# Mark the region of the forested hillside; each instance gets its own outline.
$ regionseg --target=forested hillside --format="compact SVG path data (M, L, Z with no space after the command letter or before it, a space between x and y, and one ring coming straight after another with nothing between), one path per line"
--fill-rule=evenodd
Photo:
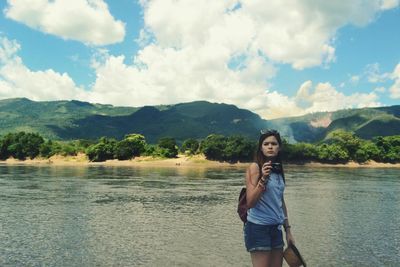
M271 128L278 129L289 143L329 141L332 132L339 130L351 132L364 139L371 139L377 136L388 136L400 134L400 106L341 110L333 112L320 112L297 117L283 118L272 120L265 120L253 112L231 105L198 101L173 105L134 107L120 107L77 101L34 101L24 98L0 100L0 135L21 131L38 133L45 138L56 140L96 139L104 136L122 139L126 134L137 133L144 135L148 143L156 143L161 137L173 137L180 143L189 138L202 139L211 134L234 135L240 135L250 138L256 138L260 129Z

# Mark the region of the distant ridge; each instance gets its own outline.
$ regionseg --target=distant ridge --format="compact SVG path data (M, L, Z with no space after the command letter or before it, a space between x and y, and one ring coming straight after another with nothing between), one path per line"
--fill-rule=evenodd
M352 132L364 139L370 139L376 136L400 135L400 105L394 105L396 106L353 109L347 109L330 112L318 112L297 117L282 118L268 121L267 124L268 127L280 129L292 142L315 142L329 139L330 133L336 130L343 130Z
M84 139L96 139L102 136L114 137L118 139L129 133L142 133L148 142L155 143L160 138L166 136L175 137L179 143L188 138L203 138L212 133L227 135L239 134L256 139L261 128L276 128L290 142L315 142L329 139L329 133L339 129L353 132L362 138L369 139L377 136L400 135L400 105L388 107L349 109L332 112L319 112L297 117L283 118L272 120L264 120L258 115L248 110L241 109L233 105L213 103L205 101L197 101L172 105L136 107L117 107L110 105L96 104L74 100L68 101L33 101L26 98L0 99L0 135L18 131L37 132L47 138L59 140Z

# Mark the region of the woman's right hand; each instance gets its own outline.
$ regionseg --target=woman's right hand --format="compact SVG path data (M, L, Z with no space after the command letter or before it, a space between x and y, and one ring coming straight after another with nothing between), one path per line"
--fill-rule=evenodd
M262 167L262 177L267 178L269 177L271 171L272 165L271 166L271 161L267 161L269 162L264 163Z

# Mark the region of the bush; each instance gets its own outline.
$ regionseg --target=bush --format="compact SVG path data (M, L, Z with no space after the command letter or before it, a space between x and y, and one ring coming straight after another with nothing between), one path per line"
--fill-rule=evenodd
M10 133L4 136L1 141L0 148L0 159L6 159L12 157L22 160L28 157L32 159L39 155L40 151L40 145L44 143L44 140L39 134L33 133L17 132L19 133Z
M244 161L250 161L253 157L255 149L257 144L241 136L231 136L226 139L226 146L223 151L223 159L231 162Z
M43 157L48 158L54 155L55 153L54 145L53 141L49 140L48 141L41 144L39 148L40 154Z
M140 154L144 152L146 144L144 136L139 134L130 134L125 136L125 139L122 140L117 143L115 147L115 158L119 159L120 160L125 160L130 159L136 156L140 156Z
M204 154L207 159L214 160L223 160L224 158L224 149L226 146L226 139L223 135L211 134L201 143L201 152L204 153Z
M87 148L86 153L90 161L98 162L107 160L112 159L114 158L114 154L116 143L117 143L115 139L109 139L105 137L101 137L103 138L100 138L99 143L92 145Z
M374 141L376 145L380 151L380 158L381 158L383 162L388 162L393 163L400 162L400 135L399 135L394 136L378 137L374 138Z
M207 137L201 144L201 151L205 155L207 159L214 160L235 162L240 161L248 161L252 159L254 152L256 148L256 143L249 140L243 137L238 135L227 137L220 135L212 134Z
M189 155L193 155L198 153L199 147L199 143L196 139L190 138L184 141L181 147L181 152L185 153Z
M61 155L64 156L76 156L78 154L79 148L73 142L69 142L61 145Z
M178 151L175 139L173 138L167 137L163 137L165 138L161 138L158 142L158 146L159 150L157 151L156 149L156 154L162 157L173 158L177 156L178 155Z
M360 163L366 162L369 159L368 154L365 150L361 149L358 149L355 154L354 156L354 160Z
M347 151L341 146L337 144L333 144L329 145L325 144L321 144L323 145L318 146L318 159L322 161L322 162L337 163L344 163L348 161L349 159L349 155Z
M147 156L155 156L156 154L155 152L158 147L157 145L151 144L146 144L144 149L144 153L143 151L142 155Z
M284 152L283 155L285 160L292 161L301 161L314 160L318 159L318 148L314 145L306 143L299 143L295 144L284 144L284 149L283 147Z
M364 162L368 160L382 161L381 153L380 149L376 146L376 144L370 141L362 141L359 149L356 151L355 160L359 162Z
M357 150L359 150L361 143L361 139L360 139L352 133L341 130L337 130L332 133L332 137L331 141L335 144L341 147L341 150L343 150L347 151L347 156L348 154L349 159L353 159L356 160L356 156L355 155Z

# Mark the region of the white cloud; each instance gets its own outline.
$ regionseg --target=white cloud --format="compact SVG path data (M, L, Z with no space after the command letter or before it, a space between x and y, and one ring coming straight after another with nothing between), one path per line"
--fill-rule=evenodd
M11 41L8 39L4 37L0 36L0 63L4 63L8 61L11 58L20 50L20 46L15 40Z
M352 75L354 76L351 76L350 80L352 84L357 84L359 82L360 78L360 76L356 75Z
M393 85L389 88L390 96L391 98L395 99L400 98L400 63L395 67L392 73L381 73L380 71L380 67L378 63L373 64L367 65L366 70L366 74L368 78L368 81L372 83L381 83L389 81L394 81ZM377 92L382 93L386 91L384 87L379 87L374 90Z
M50 69L42 71L32 71L26 67L16 53L20 49L20 45L15 40L11 41L6 38L1 38L0 43L0 98L21 97L26 97L35 100L49 100L72 99L81 99L85 97L85 93L83 89L77 88L73 80L65 73L61 74Z
M76 99L100 103L109 103L117 105L137 106L163 104L192 101L198 99L203 99L214 102L231 103L251 110L268 119L289 116L295 116L317 111L330 111L344 108L374 106L378 106L377 97L374 93L346 95L339 92L328 83L321 83L314 86L310 80L303 83L294 97L288 97L276 91L267 91L262 87L266 84L265 77L272 77L275 73L275 68L262 57L255 55L244 63L248 67L242 70L231 70L217 57L225 55L217 50L214 54L206 49L198 51L197 57L193 57L194 53L188 49L187 53L169 48L167 52L155 45L146 47L135 59L136 65L125 65L123 56L115 57L108 54L107 50L100 49L92 64L98 75L91 91L86 91L76 86L72 79L66 74L61 74L52 70L36 71L29 70L18 56L13 52L6 53L1 51L18 51L19 47L18 43L3 38L0 52L8 55L8 61L0 66L0 98L17 97L27 97L34 100ZM393 75L397 73L397 68Z
M303 106L302 113L304 114L312 112L323 111L332 111L340 109L348 108L352 108L373 107L382 105L378 101L378 96L373 92L366 94L359 93L355 93L351 95L345 95L337 90L329 83L318 83L314 88L311 81L307 81L301 85L296 96L294 100L299 106Z
M271 0L267 4L260 0L242 0L239 8L232 9L239 1L161 0L140 0L141 4L144 8L144 28L136 41L141 45L141 49L133 58L133 64L127 64L124 56L109 55L105 49L99 51L92 61L92 66L96 74L96 79L89 92L77 87L67 74L60 74L50 70L35 73L24 67L21 61L17 64L26 79L32 79L35 86L35 78L42 77L44 81L63 84L58 90L60 98L70 98L73 94L75 99L118 105L136 106L177 103L198 100L229 103L254 111L266 118L300 115L310 112L354 107L375 106L379 104L375 93L345 95L328 83L321 83L314 86L311 81L304 83L296 96L291 97L270 89L270 82L277 72L277 64L284 63L291 64L293 68L300 69L315 66L327 66L335 60L335 36L337 29L347 24L362 26L373 20L380 8L380 1L310 1ZM42 21L43 13L39 11L28 17L35 23ZM230 68L229 63L235 58L241 59L240 68ZM18 84L19 91L27 90L27 97L33 92L27 84ZM16 88L12 79L2 80L9 88ZM40 97L47 97L41 93L43 89L38 89ZM45 1L46 6L59 1L50 2Z
M381 3L381 8L382 10L386 10L395 8L400 5L400 0L382 0Z
M384 93L386 91L385 87L381 87L383 86L379 87L378 87L374 89L374 92L380 93Z
M8 0L8 5L4 12L6 17L22 23L32 28L67 39L77 40L87 44L100 45L105 45L120 42L124 39L125 33L125 25L120 21L113 18L109 11L106 3L102 0L38 0L34 1L28 0Z
M380 70L380 65L377 63L373 63L375 64L370 64L366 66L365 75L366 75L369 82L374 83L379 83L384 82L388 79L390 78L390 73L381 73Z
M139 33L139 37L134 40L140 47L144 47L150 44L151 44L152 41L154 41L154 35L153 37L152 33L145 29L141 29Z
M324 111L333 111L346 108L355 108L380 106L380 104L377 100L378 96L374 93L365 94L357 93L350 95L346 95L338 91L329 83L318 83L315 87L311 81L306 81L299 88L295 97L290 102L289 109L287 112L286 116L302 115L313 112Z
M151 45L142 50L135 59L135 65L125 65L123 56L116 57L112 56L104 57L92 65L96 68L97 78L91 93L96 102L105 103L115 103L134 106L143 105L168 104L191 101L199 99L236 104L248 107L246 103L250 102L259 95L264 94L263 86L266 82L266 78L274 76L275 68L262 57L254 55L246 61L247 68L240 70L231 70L225 65L227 55L223 48L216 50L206 46L200 49L188 48L179 51L171 48L161 48L155 45Z
M297 116L305 114L303 109L297 105L295 99L289 97L275 91L271 92L267 92L263 95L258 98L263 107L255 111L262 117L268 119L293 116Z
M392 74L391 75L391 79L395 80L394 81L394 84L389 88L390 94L391 92L390 97L394 99L400 99L400 62L395 68Z
M144 9L144 29L137 40L143 47L134 58L134 65L125 64L124 56L108 56L96 64L97 79L92 89L91 98L98 102L138 106L142 105L169 104L203 99L209 101L231 103L243 108L247 108L269 118L281 116L297 115L320 108L332 110L344 107L377 105L375 93L346 96L338 92L331 86L317 85L313 93L300 99L292 98L270 89L269 81L276 75L276 63L287 63L298 69L330 63L335 60L334 38L337 29L347 24L362 26L373 20L380 8L379 1L320 2L310 1L269 1L267 5L262 0L242 1L239 8L232 9L238 1L159 0L139 1ZM241 58L240 68L230 69L228 64L235 58ZM327 97L322 100L316 96ZM145 45L152 39L152 43Z
M202 99L214 102L231 103L251 110L266 118L274 118L301 115L312 112L321 111L331 111L346 108L379 106L378 97L375 93L364 94L360 93L345 95L328 83L319 83L314 87L312 82L308 81L302 84L295 97L288 97L276 91L265 91L262 86L264 76L260 74L260 79L250 79L246 69L241 72L229 70L223 73L220 69L227 66L218 66L219 59L214 62L202 62L205 58L200 50L198 58L191 57L193 51L187 51L186 55L171 48L168 53L156 46L152 46L143 51L135 61L148 67L144 68L124 64L124 57L109 56L106 61L98 65L96 70L98 76L89 97L92 101L102 103L115 103L132 106L143 106L143 100L147 99L146 104L153 105L192 101L196 99ZM275 71L273 67L259 58L255 58L251 64L261 73L273 75ZM215 59L214 55L209 55L210 60ZM251 74L258 73L252 69ZM204 77L200 80L197 75ZM184 57L182 59L176 58L180 56ZM206 66L213 66L211 69Z
M238 1L209 1L187 0L183 1L163 0L153 0L151 1L141 1L145 11L145 22L147 29L153 32L160 46L181 48L188 46L199 46L216 40L216 44L229 45L230 50L244 52L248 49L261 52L275 62L291 64L295 69L301 69L326 63L333 62L335 58L334 38L337 29L347 24L353 24L359 26L365 25L375 18L376 13L380 11L380 0L366 1L341 1L329 2L308 0L304 1L276 0L268 1L268 5L263 0L248 0L240 1L241 7L230 12L226 12Z
M338 91L329 83L318 83L315 87L311 81L305 81L300 87L294 97L289 97L276 92L266 92L258 97L253 99L252 106L258 106L260 109L253 110L265 118L271 119L281 117L298 116L313 112L324 111L333 111L341 109L350 108L375 107L382 105L378 101L378 96L373 92L367 94L359 93L355 93L350 95L346 95Z

